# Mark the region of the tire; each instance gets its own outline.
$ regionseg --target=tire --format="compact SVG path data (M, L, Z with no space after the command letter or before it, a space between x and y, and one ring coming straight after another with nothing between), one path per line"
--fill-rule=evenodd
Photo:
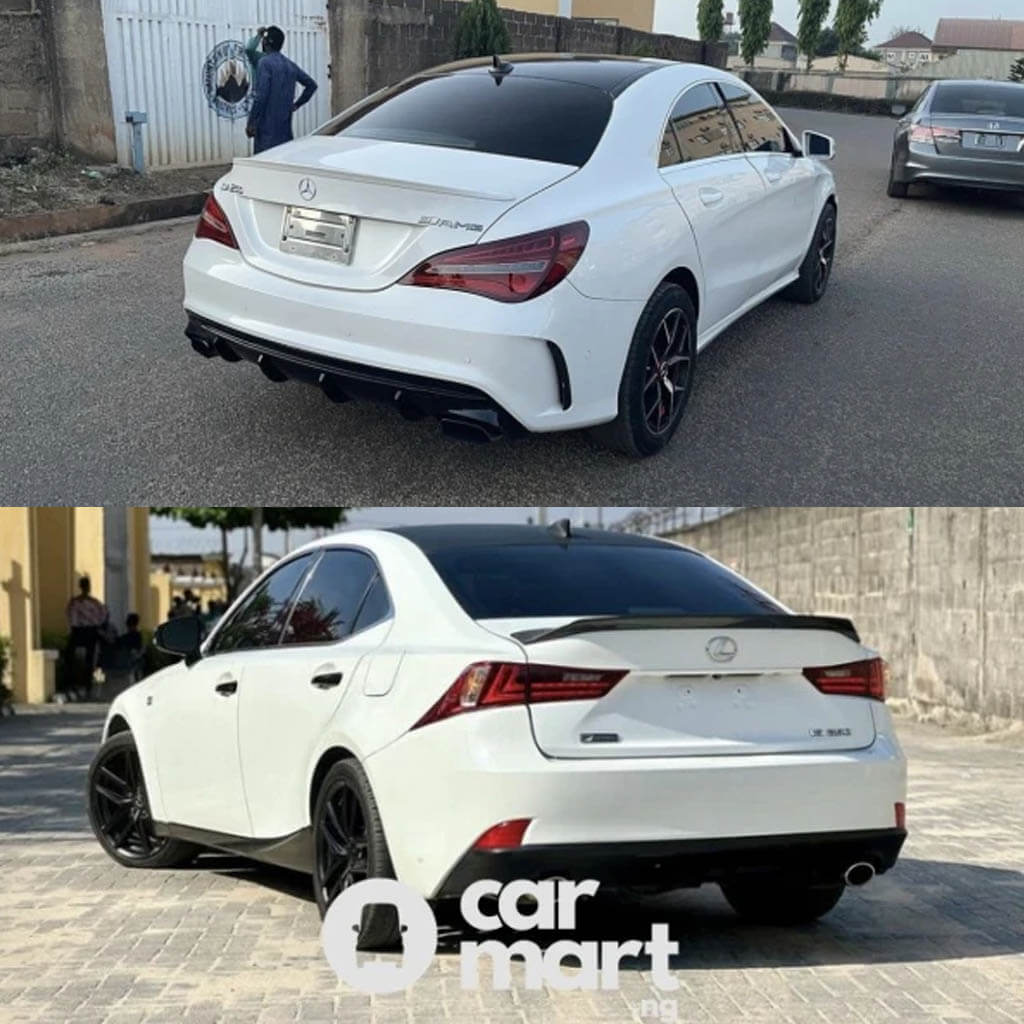
M907 183L896 181L891 171L887 186L887 195L892 198L902 199L907 198L909 187Z
M836 208L830 201L825 207L819 219L810 247L800 268L800 277L784 291L784 296L794 301L809 305L817 303L824 295L828 285L834 263L837 233L837 219Z
M635 458L649 457L663 450L677 431L693 389L696 358L697 319L692 301L684 288L671 282L660 285L642 313L631 344L619 390L618 417L610 423L592 428L591 435L601 445Z
M122 732L108 739L100 748L90 765L87 782L87 806L90 823L96 837L109 856L123 866L137 868L169 868L185 865L192 860L200 848L191 843L155 835L141 765L133 736L130 732Z
M742 882L722 883L721 888L726 899L740 917L753 923L777 925L795 925L811 923L834 909L845 891L845 883L814 885L782 882L769 878L756 883Z
M395 878L378 809L368 780L360 765L355 760L344 760L334 765L325 778L316 799L313 818L314 848L314 893L321 918L340 891L367 878ZM397 910L390 906L371 906L364 909L357 944L359 950L375 950L392 948L399 942L400 932ZM355 850L354 856L344 856L338 851L343 848Z

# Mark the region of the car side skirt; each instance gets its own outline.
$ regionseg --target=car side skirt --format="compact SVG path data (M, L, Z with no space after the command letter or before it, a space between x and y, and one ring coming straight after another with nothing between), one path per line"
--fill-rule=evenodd
M174 823L153 822L156 836L172 838L281 867L309 874L313 873L314 853L312 828L308 826L288 835L271 839L238 836Z
M862 861L871 863L879 875L894 866L907 835L904 829L892 829L788 835L598 844L529 845L503 850L469 850L440 885L435 898L456 898L473 882L482 878L505 882L521 879L567 878L576 880L593 879L611 887L618 885L664 891L715 882L762 878L775 879L788 877L823 884L840 882L847 867Z

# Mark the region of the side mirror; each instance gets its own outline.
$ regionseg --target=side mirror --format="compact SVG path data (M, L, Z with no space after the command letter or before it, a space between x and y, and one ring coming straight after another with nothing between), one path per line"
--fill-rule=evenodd
M173 618L158 627L154 636L154 643L158 649L167 654L185 658L187 663L191 664L199 658L201 645L204 638L204 628L201 619L195 616Z
M891 109L891 112L894 117L901 118L907 113L907 107L903 104L894 104Z
M835 155L835 142L832 137L812 131L804 131L802 137L802 147L805 156L828 161L834 160Z

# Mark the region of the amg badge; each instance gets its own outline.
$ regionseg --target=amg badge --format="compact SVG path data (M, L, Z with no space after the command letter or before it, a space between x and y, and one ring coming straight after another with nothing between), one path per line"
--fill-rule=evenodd
M484 226L480 224L467 223L440 218L427 216L422 216L419 222L419 226L433 226L453 229L470 231L480 233L484 231Z

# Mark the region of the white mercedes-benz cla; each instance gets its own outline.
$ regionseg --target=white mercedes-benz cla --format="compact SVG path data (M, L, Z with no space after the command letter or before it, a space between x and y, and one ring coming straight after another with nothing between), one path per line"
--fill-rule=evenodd
M346 886L371 877L395 877L431 900L458 897L472 881L564 878L656 892L717 882L736 911L755 920L788 923L812 920L833 908L846 889L892 867L905 840L906 765L884 702L885 666L846 620L793 614L756 587L708 557L672 542L569 528L564 522L552 528L460 526L353 532L317 542L285 558L251 586L204 641L198 619L176 618L159 628L157 643L185 659L133 686L112 704L88 783L89 816L100 844L122 865L157 868L186 863L203 847L229 851L309 872L321 912ZM395 940L395 919L384 906L364 914L360 940L364 949Z
M590 427L604 443L637 457L661 450L678 428L693 386L696 354L735 320L779 290L804 303L818 302L826 290L836 251L836 207L831 138L807 131L798 141L769 106L740 79L711 67L643 59L544 54L455 64L429 71L369 97L307 137L236 162L208 199L184 263L186 334L202 356L254 362L272 381L305 380L337 402L366 397L392 403L409 419L435 415L449 434L471 440Z

